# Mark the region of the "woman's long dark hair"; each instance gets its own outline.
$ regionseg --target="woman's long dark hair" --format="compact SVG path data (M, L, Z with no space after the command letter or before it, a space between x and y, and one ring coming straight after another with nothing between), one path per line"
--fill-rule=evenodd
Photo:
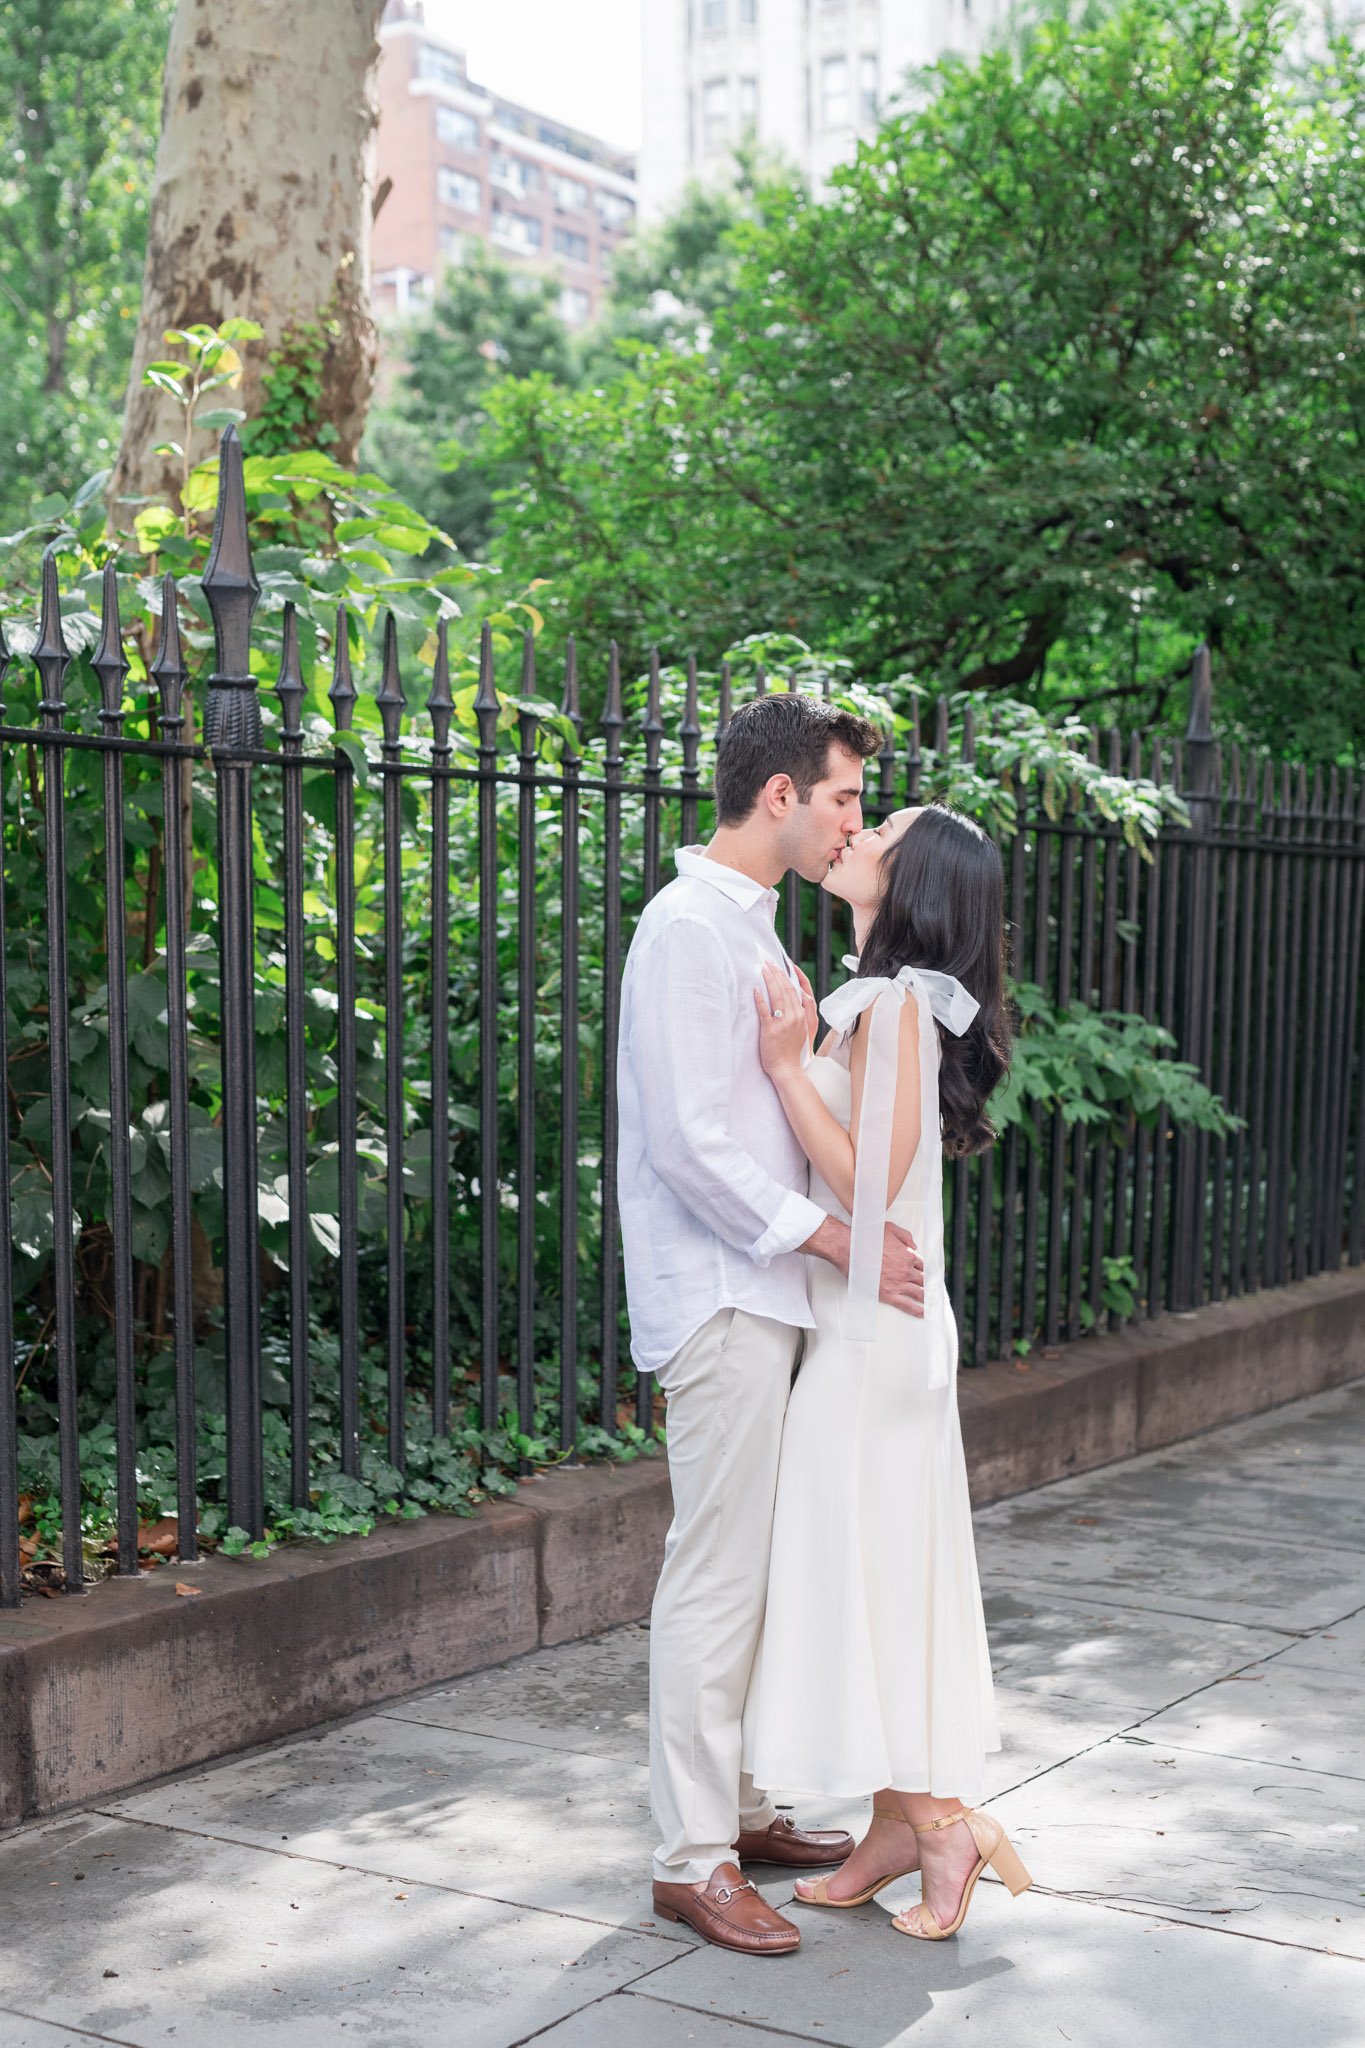
M882 895L859 957L859 975L893 977L905 965L937 970L956 977L979 1004L977 1015L961 1038L940 1028L941 1059L939 1087L945 1152L955 1157L986 1150L996 1135L984 1108L1009 1066L1013 1034L1005 1004L1004 868L996 846L974 821L945 807L926 807L882 858Z

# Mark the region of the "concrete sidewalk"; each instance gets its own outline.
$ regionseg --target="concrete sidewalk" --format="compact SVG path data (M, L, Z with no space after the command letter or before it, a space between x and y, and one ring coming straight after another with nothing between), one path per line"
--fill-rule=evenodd
M0 1842L0 2048L57 2048L80 2041L304 2048L507 2048L533 2038L560 2048L739 2048L796 2040L865 2048L998 2038L1013 2048L1189 2043L1198 2048L1365 2048L1365 1381L1181 1445L1003 1502L976 1518L1005 1749L992 1765L991 1800L1035 1875L1035 1889L1015 1902L995 1882L981 1888L961 1937L936 1946L897 1937L886 1917L917 1885L848 1915L799 1911L803 1950L787 1959L733 1959L650 1915L646 1761L646 1632L639 1627L536 1655L291 1742L18 1832ZM859 1810L802 1808L811 1821L860 1825ZM792 1893L780 1880L762 1888L780 1906Z

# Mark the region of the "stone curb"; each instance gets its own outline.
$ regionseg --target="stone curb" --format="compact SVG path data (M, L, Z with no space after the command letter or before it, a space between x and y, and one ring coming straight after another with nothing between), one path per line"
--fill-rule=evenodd
M209 1558L132 1580L109 1579L78 1599L29 1600L18 1614L0 1614L0 1828L71 1805L110 1798L150 1779L284 1736L525 1653L642 1617L648 1610L671 1509L663 1460L552 1471L522 1483L515 1501L489 1503L472 1519L432 1517L326 1547L295 1544L264 1560ZM1022 1366L999 1362L960 1377L960 1406L974 1501L979 1504L1160 1446L1365 1374L1365 1270L1354 1270L1078 1343ZM176 1580L199 1588L197 1598L175 1593Z

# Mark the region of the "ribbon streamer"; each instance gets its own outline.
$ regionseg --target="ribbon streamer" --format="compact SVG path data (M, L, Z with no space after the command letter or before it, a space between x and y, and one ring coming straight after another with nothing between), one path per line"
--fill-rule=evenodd
M925 1268L925 1329L930 1341L929 1387L948 1384L947 1310L942 1207L942 1141L938 1082L940 1051L935 1019L959 1037L970 1025L980 1006L956 978L936 970L905 966L893 977L857 977L858 958L846 955L843 963L855 977L825 998L819 1009L826 1022L846 1037L861 1012L870 1009L868 1047L856 1151L845 1335L851 1341L869 1343L876 1333L883 1254L898 1055L900 1013L908 990L917 996L921 1118L920 1141L910 1170L912 1198L919 1198L923 1240L918 1246Z

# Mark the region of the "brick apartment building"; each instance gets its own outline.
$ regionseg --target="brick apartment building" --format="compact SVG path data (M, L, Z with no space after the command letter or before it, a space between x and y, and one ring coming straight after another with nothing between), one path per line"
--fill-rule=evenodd
M391 0L381 30L377 191L390 181L373 228L372 291L376 318L403 314L429 295L442 268L459 263L473 245L487 244L512 266L559 280L559 312L568 325L581 325L597 315L610 277L613 252L635 223L634 158L585 134L485 90L470 80L463 51L427 31L420 0Z

